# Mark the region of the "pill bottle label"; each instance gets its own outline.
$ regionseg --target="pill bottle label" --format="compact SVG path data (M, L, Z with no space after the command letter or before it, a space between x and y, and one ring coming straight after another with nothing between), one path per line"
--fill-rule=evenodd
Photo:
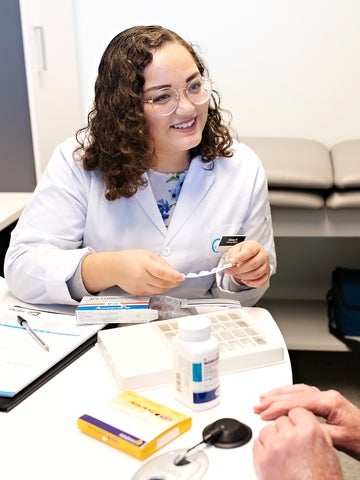
M217 346L217 342L210 346L210 350L204 357L201 352L192 351L191 359L186 358L190 356L179 340L174 345L174 360L175 382L175 398L190 407L196 410L201 410L213 407L220 402L219 359L219 352Z

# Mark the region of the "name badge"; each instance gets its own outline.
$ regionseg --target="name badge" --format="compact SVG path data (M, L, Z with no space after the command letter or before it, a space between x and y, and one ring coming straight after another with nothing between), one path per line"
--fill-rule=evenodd
M215 249L216 252L225 252L227 251L233 246L244 241L246 237L245 235L224 235L219 240L218 238L219 242L217 245L213 245Z

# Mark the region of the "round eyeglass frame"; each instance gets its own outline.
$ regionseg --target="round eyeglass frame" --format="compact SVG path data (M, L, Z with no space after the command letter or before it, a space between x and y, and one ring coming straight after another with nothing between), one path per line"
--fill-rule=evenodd
M180 92L184 90L185 97L194 105L202 105L206 103L210 99L212 92L212 86L213 82L209 77L200 76L192 80L188 85L177 90L177 89L170 87L165 87L158 90L154 93L151 99L147 100L143 100L143 103L151 104L155 113L161 116L168 116L175 112L178 107L180 99ZM167 92L171 91L175 93L176 103L174 103L174 107L167 113L160 113L158 110L159 107L168 105L166 104L160 105L157 106L154 102L154 98L158 96L163 92ZM208 95L207 98L199 102L195 102L190 96L189 89L192 84L198 80L202 80L202 84L206 84L207 86ZM168 103L171 104L171 102Z

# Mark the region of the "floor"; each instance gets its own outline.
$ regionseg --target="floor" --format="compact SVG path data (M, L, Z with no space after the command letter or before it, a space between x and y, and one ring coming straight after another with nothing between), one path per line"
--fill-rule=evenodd
M323 390L332 388L339 391L351 401L360 407L360 352L328 352L296 351L289 351L293 372L293 379L294 383L305 383L314 385ZM340 452L339 457L346 480L360 480L360 462Z

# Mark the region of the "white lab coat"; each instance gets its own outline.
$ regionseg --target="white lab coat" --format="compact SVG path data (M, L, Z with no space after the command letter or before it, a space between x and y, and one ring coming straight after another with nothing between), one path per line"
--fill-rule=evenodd
M165 227L150 186L138 192L131 198L123 198L110 202L106 200L104 184L98 172L84 170L81 163L73 159L73 152L76 142L74 138L70 138L56 148L30 202L24 210L13 233L4 264L5 277L13 294L24 301L38 303L76 304L69 294L66 282L73 274L84 256L90 251L98 251L130 249L148 249L160 255L177 270L184 273L209 270L225 261L224 254L216 251L217 238L223 235L245 234L246 238L258 241L270 253L271 273L275 273L276 261L266 176L261 162L254 152L244 145L235 143L236 152L232 158L220 158L215 161L213 171L197 157L192 160L169 226ZM244 289L237 285L227 274L219 273L215 275L186 279L180 287L170 290L165 294L183 298L200 298L208 295L238 299L244 306L255 304L269 286L256 289ZM120 289L118 294L125 294Z

